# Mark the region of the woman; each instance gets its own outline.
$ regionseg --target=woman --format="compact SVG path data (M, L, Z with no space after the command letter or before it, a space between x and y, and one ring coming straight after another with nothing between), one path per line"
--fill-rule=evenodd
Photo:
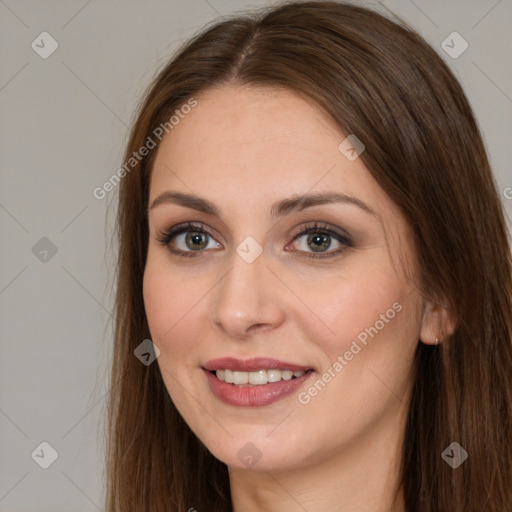
M439 56L415 32L365 8L331 2L286 3L261 14L228 19L204 30L181 50L155 80L142 105L125 154L130 167L121 181L118 225L120 246L114 354L111 392L107 511L367 511L508 511L512 509L511 400L512 267L506 224L482 140L463 90Z

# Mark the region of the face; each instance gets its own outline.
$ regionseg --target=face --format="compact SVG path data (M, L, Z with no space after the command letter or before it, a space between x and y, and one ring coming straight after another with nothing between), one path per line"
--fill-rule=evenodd
M414 274L415 257L410 244L409 228L397 208L376 183L361 160L338 148L346 136L313 104L286 90L228 86L211 89L196 98L198 103L161 142L151 176L148 217L150 236L144 279L144 301L152 339L161 352L157 360L169 395L188 425L215 456L234 468L252 467L256 460L258 469L279 470L309 466L354 447L398 416L411 386L410 370L420 331L424 304L406 276ZM196 196L181 201L179 194ZM296 201L306 194L314 199Z

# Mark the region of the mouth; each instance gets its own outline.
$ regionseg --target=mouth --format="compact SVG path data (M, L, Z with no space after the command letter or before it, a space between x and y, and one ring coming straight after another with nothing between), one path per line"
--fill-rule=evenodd
M210 389L215 396L229 405L243 407L251 407L268 405L288 396L304 384L315 371L312 367L303 366L267 358L258 358L247 360L241 360L230 358L211 360L202 367L206 375Z

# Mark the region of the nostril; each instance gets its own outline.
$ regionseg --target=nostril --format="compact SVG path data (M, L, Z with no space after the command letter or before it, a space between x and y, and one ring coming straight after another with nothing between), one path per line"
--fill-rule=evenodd
M258 331L264 329L265 329L267 324L262 323L258 323L251 326L248 330L251 331Z

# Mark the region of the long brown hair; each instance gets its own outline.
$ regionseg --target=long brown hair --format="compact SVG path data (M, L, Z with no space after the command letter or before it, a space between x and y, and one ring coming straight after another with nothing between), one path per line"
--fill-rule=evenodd
M140 107L125 154L127 161L180 106L215 84L248 84L286 88L311 99L332 118L343 133L354 133L367 146L361 157L376 181L398 206L414 231L412 242L418 255L418 288L427 299L440 302L457 317L457 331L436 348L418 342L414 371L414 385L403 446L401 477L407 512L510 512L512 508L512 266L508 233L501 204L479 130L463 90L445 63L415 31L366 8L335 2L292 2L251 14L225 19L203 30L180 50L156 78ZM168 395L157 364L143 365L132 352L150 334L144 310L142 282L148 244L147 215L149 179L156 148L129 170L120 182L118 220L118 258L114 350L109 403L107 512L211 511L231 511L227 466L213 457L185 424ZM440 456L453 441L459 443L469 455L468 460L454 470Z

